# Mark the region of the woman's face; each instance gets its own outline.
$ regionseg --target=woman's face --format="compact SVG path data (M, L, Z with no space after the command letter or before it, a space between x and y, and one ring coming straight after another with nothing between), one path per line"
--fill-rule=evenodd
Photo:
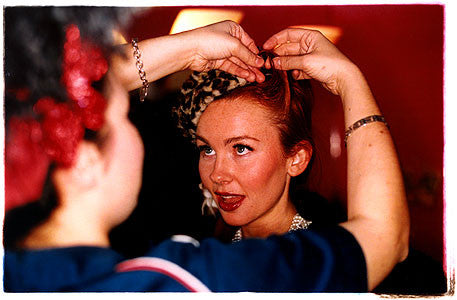
M129 107L129 98L127 93L115 76L107 77L105 89L108 92L104 93L108 103L105 115L105 123L100 133L101 152L103 156L105 167L105 197L110 202L106 207L106 211L109 215L108 218L115 224L121 223L130 215L137 203L137 198L141 187L142 171L144 155L144 147L140 136L136 128L130 121L128 117Z
M290 178L288 174L288 166L290 158L285 157L280 141L278 128L271 122L271 116L266 109L257 104L252 99L241 98L230 100L223 99L212 102L202 114L197 127L197 145L200 151L199 170L203 185L210 191L218 206L224 220L229 224L235 226L242 226L250 224L258 220L261 224L267 219L280 217L288 203L288 189Z

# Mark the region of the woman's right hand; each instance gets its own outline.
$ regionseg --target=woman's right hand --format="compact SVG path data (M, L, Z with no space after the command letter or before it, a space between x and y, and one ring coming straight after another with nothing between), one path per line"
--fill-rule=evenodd
M259 51L256 46L254 41L243 29L240 25L232 21L224 21L182 33L183 42L191 46L191 58L186 66L189 69L201 72L213 69L219 69L247 79L249 81L258 81L260 82L264 80L264 76L259 69L264 63L263 59L257 55Z
M351 75L360 76L360 72L355 64L354 64L343 54L319 31L303 29L290 28L281 31L268 39L262 47L266 50L272 50L279 56L272 60L275 68L283 70L294 70L292 73L295 79L314 79L318 81L328 90L334 94L341 96L345 89L350 83Z
M239 24L231 21L225 21L176 34L147 39L138 43L147 81L152 82L171 74L182 70L189 69L196 71L208 71L212 69L220 69L251 81L263 82L265 78L259 69L264 63L263 59L257 55L259 51L251 37L245 32ZM110 72L115 73L125 88L130 91L141 87L141 82L136 64L138 63L132 54L133 50L130 44L120 46L125 55L112 55L110 65Z

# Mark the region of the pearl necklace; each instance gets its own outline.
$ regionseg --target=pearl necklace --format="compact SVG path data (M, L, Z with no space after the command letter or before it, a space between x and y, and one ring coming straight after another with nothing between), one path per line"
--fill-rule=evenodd
M306 220L302 217L301 217L299 213L296 213L289 228L288 232L290 232L303 229L307 229L312 222L313 221ZM235 242L241 241L243 237L241 228L239 228L234 235L232 239L232 243Z

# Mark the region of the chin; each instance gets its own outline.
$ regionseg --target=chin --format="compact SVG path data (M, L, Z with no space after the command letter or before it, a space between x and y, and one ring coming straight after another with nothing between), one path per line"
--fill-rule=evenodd
M225 223L231 226L241 227L247 224L253 220L247 220L241 216L237 216L236 214L222 214L222 218L223 218Z

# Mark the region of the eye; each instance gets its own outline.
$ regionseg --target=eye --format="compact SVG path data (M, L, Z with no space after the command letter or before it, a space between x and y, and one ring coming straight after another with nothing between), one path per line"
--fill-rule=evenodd
M238 155L245 155L254 150L250 147L246 145L240 144L236 144L238 145L234 145L233 147Z
M215 154L215 152L212 148L207 145L201 145L203 146L198 146L198 149L200 153L200 155L207 156L211 156Z

